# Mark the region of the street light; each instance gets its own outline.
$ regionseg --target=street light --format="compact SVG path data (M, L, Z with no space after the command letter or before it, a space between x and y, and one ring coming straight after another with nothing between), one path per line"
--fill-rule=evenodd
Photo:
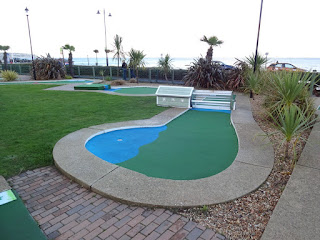
M267 52L265 53L266 57L266 62L265 67L267 67L268 58L269 52Z
M253 72L257 71L256 70L257 59L258 49L259 40L260 28L261 20L262 10L263 4L263 0L261 0L260 14L259 18L258 33L257 37L256 50L255 57L254 68Z
M106 66L110 66L108 64L108 56L107 43L106 30L106 26L105 13L105 9L103 9L104 18L104 22L105 38L105 44L106 60ZM98 9L97 14L100 14L100 12ZM111 13L110 12L108 16L111 17Z
M33 55L32 45L31 38L30 28L29 24L28 11L29 11L27 7L26 8L25 10L27 19L28 27L29 36L30 44L31 51L32 63L33 68L34 80L36 80L36 74L34 62Z

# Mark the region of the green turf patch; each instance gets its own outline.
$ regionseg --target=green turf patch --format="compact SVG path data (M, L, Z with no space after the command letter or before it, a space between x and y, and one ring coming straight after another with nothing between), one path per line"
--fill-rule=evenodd
M0 174L6 178L13 176L23 171L49 165L53 163L52 153L54 145L63 137L70 133L86 127L107 123L134 120L150 118L167 109L156 106L156 99L154 96L146 97L133 97L103 94L94 92L56 91L44 91L49 85L32 84L34 85L6 85L0 87L0 117L1 121L0 134Z
M119 88L121 89L114 91L118 93L129 94L155 94L157 90L157 88L145 87L133 87L131 88Z
M13 192L18 199L8 203L0 206L0 239L21 240L31 239L34 240L45 240L46 238L42 231L40 229L38 225L31 216L20 198L17 193L13 189Z
M233 163L238 151L238 142L235 130L230 122L230 113L198 111L190 110L167 125L167 129L159 134L159 138L155 141L140 148L137 156L124 162L117 164L121 166L152 177L179 180L188 180L204 178L214 175L224 170Z
M105 85L103 84L86 84L82 85L74 86L74 89L77 90L103 90L105 89Z

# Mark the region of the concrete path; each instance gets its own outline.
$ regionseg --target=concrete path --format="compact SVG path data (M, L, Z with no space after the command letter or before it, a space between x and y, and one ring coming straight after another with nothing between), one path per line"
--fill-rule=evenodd
M65 240L68 239L90 239L99 240L103 239L139 240L143 239L154 240L164 240L168 239L177 240L183 239L216 240L223 240L227 238L190 220L182 216L161 208L153 209L131 206L105 198L80 186L61 174L54 166L50 166L29 171L8 179L9 182L18 193L25 203L27 208L47 237L49 239Z
M263 240L272 240L276 239L287 240L315 240L320 239L320 155L320 122L318 122L311 132L307 143L300 158L276 207L274 210L269 222L262 237ZM316 106L320 106L320 98L315 98ZM320 111L318 110L318 115L320 115Z
M75 181L101 195L124 202L156 207L185 207L209 205L230 201L240 197L256 189L265 181L272 169L274 160L274 154L272 146L259 127L252 116L249 99L246 95L237 94L237 110L232 112L232 120L239 139L239 150L235 160L227 169L211 177L193 180L174 180L155 178L112 164L102 160L91 153L85 147L85 143L93 136L109 131L126 128L150 126L162 126L183 113L186 109L169 109L150 119L106 124L82 129L68 135L58 141L53 150L53 158L58 169Z

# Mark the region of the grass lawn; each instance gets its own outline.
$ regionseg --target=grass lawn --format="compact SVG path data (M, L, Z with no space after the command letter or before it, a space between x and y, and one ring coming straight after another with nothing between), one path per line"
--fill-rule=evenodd
M26 170L48 165L53 164L52 152L53 148L57 141L66 135L77 130L94 125L106 123L149 118L165 110L166 108L156 107L156 97L129 97L110 95L101 93L89 92L45 91L45 89L53 85L6 85L0 87L0 174L7 178Z

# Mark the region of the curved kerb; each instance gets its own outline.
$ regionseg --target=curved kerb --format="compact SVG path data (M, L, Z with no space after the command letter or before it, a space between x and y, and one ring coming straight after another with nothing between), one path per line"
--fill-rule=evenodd
M256 189L266 180L272 169L274 161L274 154L272 146L254 120L252 114L248 97L238 93L237 98L237 110L232 112L231 117L238 136L239 148L235 161L225 170L213 176L195 180L172 180L149 177L140 173L109 163L95 156L85 148L86 141L94 135L117 129L134 127L163 125L183 113L186 109L171 108L149 119L105 124L82 129L67 135L57 142L53 151L53 157L57 168L70 178L95 192L107 197L124 202L157 207L188 207L210 205L229 201L240 197Z

